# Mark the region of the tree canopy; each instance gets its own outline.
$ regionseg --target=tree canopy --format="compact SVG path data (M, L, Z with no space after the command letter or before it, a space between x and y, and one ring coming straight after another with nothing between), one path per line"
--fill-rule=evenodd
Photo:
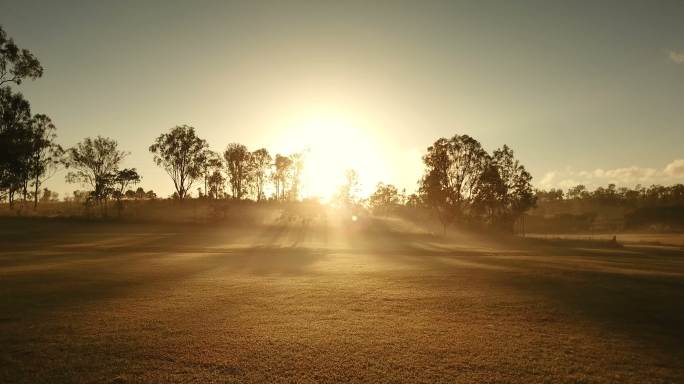
M178 197L182 200L185 198L196 179L200 176L204 167L206 156L205 150L209 147L205 140L201 139L196 135L194 127L186 125L181 125L173 128L168 132L161 134L149 148L154 160L157 165L162 167L172 179Z
M34 79L41 77L43 73L43 68L38 60L29 50L18 47L15 43L13 39L11 39L0 25L0 86L10 83L13 83L17 85L21 84L22 80L27 78Z

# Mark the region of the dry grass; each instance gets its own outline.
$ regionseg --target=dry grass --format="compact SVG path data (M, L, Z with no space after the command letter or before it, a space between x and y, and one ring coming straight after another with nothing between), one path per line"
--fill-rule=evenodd
M658 245L667 246L684 247L684 233L619 233L615 234L605 233L597 234L529 234L528 237L546 239L586 240L607 241L611 240L614 235L619 243L634 245Z
M155 225L2 219L0 228L0 383L110 382L114 383L227 382L436 382L663 383L684 381L684 256L679 249L626 247L617 249L581 244L512 240L499 242L463 235L441 238L390 221L366 220L358 223L326 224L292 222L254 227Z

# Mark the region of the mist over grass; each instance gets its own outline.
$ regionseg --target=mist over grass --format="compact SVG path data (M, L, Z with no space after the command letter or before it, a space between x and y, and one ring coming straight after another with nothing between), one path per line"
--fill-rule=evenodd
M218 223L142 222L5 217L0 220L0 382L17 383L62 382L171 383L180 382L478 382L645 383L678 382L684 379L681 324L684 320L684 254L676 248L611 247L606 242L541 240L483 236L457 230L437 235L401 218L363 217L354 221L339 216L307 222L275 215L270 222L244 224L236 221Z

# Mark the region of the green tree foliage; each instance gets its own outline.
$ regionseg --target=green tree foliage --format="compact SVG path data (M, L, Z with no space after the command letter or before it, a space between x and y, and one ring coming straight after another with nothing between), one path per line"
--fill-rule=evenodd
M191 188L195 180L201 176L205 160L205 151L208 146L205 140L201 139L197 136L193 127L186 125L173 127L168 133L161 134L149 148L157 165L162 167L172 179L177 195L180 200L184 199Z

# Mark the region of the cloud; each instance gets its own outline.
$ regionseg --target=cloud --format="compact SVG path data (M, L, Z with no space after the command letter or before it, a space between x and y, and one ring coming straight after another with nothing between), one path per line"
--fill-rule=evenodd
M556 175L556 174L555 170L550 172L546 173L539 183L540 186L551 186Z
M684 159L678 159L674 160L665 167L664 172L667 175L673 177L684 177Z
M671 51L673 50L669 51L669 57L672 62L679 64L684 64L684 52L680 51Z
M661 169L657 169L645 167L634 166L610 169L597 168L593 170L574 170L570 168L561 171L555 170L546 173L537 184L541 188L547 189L552 188L561 188L566 189L575 185L582 184L590 188L605 185L612 183L621 186L633 186L637 184L647 185L654 184L674 184L683 182L684 174L684 159L675 159Z

